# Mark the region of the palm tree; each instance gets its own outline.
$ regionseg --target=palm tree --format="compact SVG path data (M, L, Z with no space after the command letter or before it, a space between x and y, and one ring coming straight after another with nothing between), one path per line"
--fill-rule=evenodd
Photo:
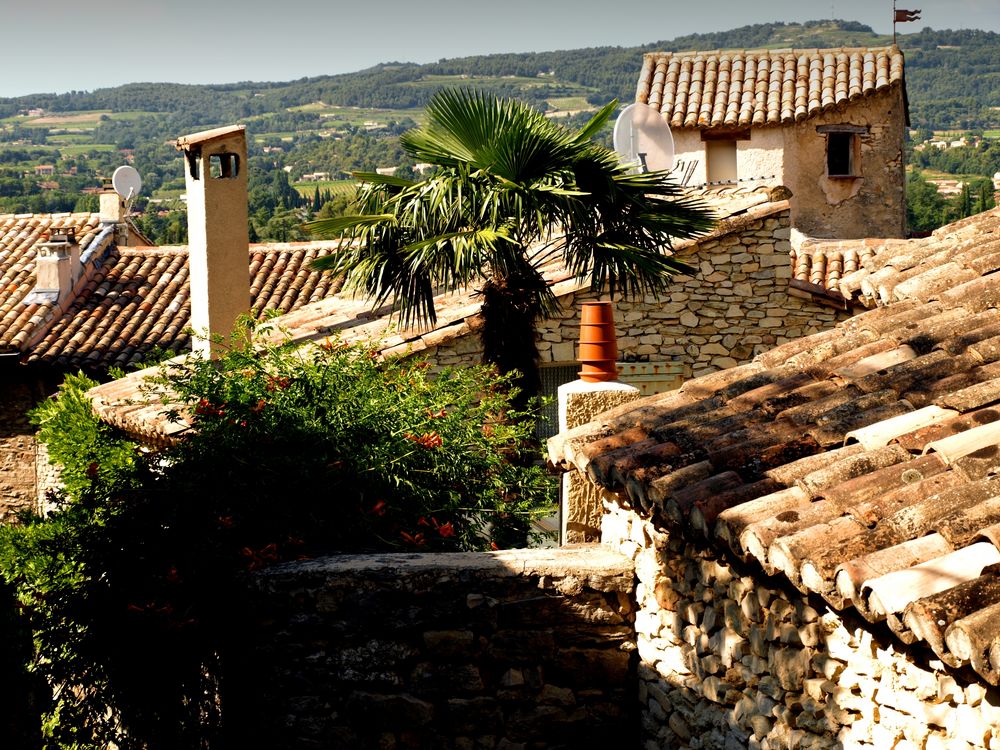
M359 215L314 221L306 227L317 236L341 236L345 241L340 251L315 261L314 267L346 274L345 289L369 295L378 306L391 300L404 325L435 321L434 294L475 286L482 298L484 360L504 372L518 371L516 382L525 397L537 394L540 387L535 329L538 322L559 306L543 274L543 266L558 262L598 293L634 295L662 292L672 274L690 269L669 253L672 239L690 238L709 228L713 219L703 205L683 195L664 172L632 173L613 151L592 142L618 104L616 100L603 108L577 133L558 125L523 103L469 90L442 90L428 104L426 124L401 136L402 147L415 161L433 164L437 170L417 182L375 174L357 174L364 183L358 193Z

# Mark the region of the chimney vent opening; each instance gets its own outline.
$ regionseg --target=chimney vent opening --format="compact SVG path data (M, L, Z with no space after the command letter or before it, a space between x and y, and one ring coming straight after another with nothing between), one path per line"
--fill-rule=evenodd
M187 163L189 172L193 180L200 180L200 164L201 150L199 148L186 151Z
M210 157L210 177L213 179L233 179L237 177L239 172L239 156L234 153L223 152L225 153L213 154Z

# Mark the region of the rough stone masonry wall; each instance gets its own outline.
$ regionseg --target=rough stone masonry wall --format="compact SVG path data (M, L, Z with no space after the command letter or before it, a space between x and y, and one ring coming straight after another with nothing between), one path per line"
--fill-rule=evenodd
M28 420L27 413L35 402L32 388L22 380L0 371L0 524L12 520L17 512L34 509L36 499L36 475L35 462L36 444L33 427Z
M830 328L846 317L847 313L787 294L791 276L788 208L742 223L731 231L704 241L684 251L684 258L699 270L692 276L676 276L663 298L649 296L633 301L615 300L616 327L620 359L683 363L686 377L696 376L749 361L755 354L792 339ZM538 341L543 364L554 363L574 364L579 333L579 302L595 298L591 293L564 296L561 314L539 325ZM427 352L428 359L437 366L460 366L479 359L482 351L476 336L469 334Z
M635 561L638 580L636 625L641 726L646 750L699 748L725 750L828 749L963 750L1000 747L1000 694L947 669L932 655L902 653L899 642L873 636L872 630L766 577L759 571L741 571L709 551L672 536L615 501L606 501L602 540Z
M632 563L602 544L568 548L471 554L394 554L333 557L279 567L258 578L264 614L260 648L253 660L251 690L263 692L254 715L261 725L252 732L260 748L428 748L441 749L488 748L635 747L637 727L631 593L635 584Z

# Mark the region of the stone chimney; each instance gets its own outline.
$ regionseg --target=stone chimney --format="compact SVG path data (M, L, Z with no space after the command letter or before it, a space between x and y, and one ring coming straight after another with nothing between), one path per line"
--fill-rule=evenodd
M248 312L250 305L247 175L247 146L244 126L231 126L188 135L178 139L176 147L184 153L187 197L192 326L196 334L192 349L206 357L214 356L218 349L205 335L229 338L238 317Z
M34 292L48 297L54 301L65 302L72 296L74 287L81 275L80 247L76 240L74 227L59 228L53 227L48 241L38 246L36 261L36 283Z
M112 187L110 180L105 180L99 195L100 204L99 211L100 221L104 224L115 224L115 243L120 246L128 246L129 244L126 206L125 201Z
M101 223L119 223L124 221L125 217L125 202L123 198L119 196L112 186L110 180L105 180L99 193L100 207L99 211Z

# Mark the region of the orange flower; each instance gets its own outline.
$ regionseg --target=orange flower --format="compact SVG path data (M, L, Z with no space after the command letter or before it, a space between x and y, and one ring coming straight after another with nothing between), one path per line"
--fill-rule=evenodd
M405 531L400 533L401 537L405 542L414 546L422 546L426 543L423 533L419 532L412 535Z
M443 438L435 431L418 436L411 433L405 433L403 437L416 443L422 447L428 449L435 449L443 446Z
M380 499L373 505L370 511L372 515L380 516L384 516L386 512L387 504L385 501Z
M255 406L251 408L251 413L259 413L263 410L266 405L266 401L264 399L260 399Z
M440 525L437 528L438 533L445 538L453 537L455 534L455 530L453 526L452 522L448 522Z
M288 387L291 381L288 377L281 376L277 377L268 375L266 379L266 387L268 391L282 390Z

